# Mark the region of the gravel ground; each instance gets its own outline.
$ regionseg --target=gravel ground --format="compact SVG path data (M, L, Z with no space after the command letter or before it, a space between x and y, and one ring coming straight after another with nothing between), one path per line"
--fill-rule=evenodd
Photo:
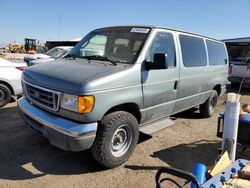
M13 187L24 188L34 187L39 188L53 188L94 187L138 187L142 188L151 187L155 187L155 172L162 166L170 166L191 172L195 162L201 162L212 166L218 157L218 149L221 143L221 139L217 138L216 134L218 113L224 110L224 103L226 96L224 95L220 100L214 116L210 118L206 119L201 118L198 112L195 108L180 114L175 115L175 125L154 134L152 137L145 135L140 135L140 142L137 146L132 156L124 165L114 169L108 170L104 169L93 160L89 151L76 153L63 151L48 144L46 139L25 125L24 121L20 118L15 100L0 110L0 187L3 188ZM246 90L242 96L242 103L250 102L250 93Z

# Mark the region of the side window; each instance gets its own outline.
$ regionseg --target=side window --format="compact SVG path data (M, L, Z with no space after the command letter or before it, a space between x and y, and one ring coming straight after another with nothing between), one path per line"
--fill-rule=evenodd
M205 46L204 41L203 39L185 35L180 35L179 37L181 46L183 62L185 67L191 67L206 66L207 64L207 60Z
M209 61L209 65L223 65L227 63L227 57L226 50L224 45L220 43L211 41L210 40L206 40L208 52Z
M158 32L155 37L148 51L147 58L147 60L153 62L153 58L155 53L163 53L167 55L167 60L169 68L174 67L176 66L175 59L175 46L173 36L171 33L163 32Z

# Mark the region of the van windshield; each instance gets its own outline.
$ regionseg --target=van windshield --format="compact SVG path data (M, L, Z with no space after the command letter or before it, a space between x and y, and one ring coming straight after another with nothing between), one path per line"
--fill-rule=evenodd
M102 56L104 60L107 59L116 63L134 64L141 50L150 31L150 28L144 27L112 27L110 28L106 28L95 30L90 33L86 36L70 51L69 55L77 58L96 57L100 60Z

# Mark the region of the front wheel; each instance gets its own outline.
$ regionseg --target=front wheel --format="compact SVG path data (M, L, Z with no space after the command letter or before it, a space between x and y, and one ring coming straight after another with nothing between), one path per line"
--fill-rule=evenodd
M0 107L2 107L6 105L6 104L10 102L11 98L11 92L10 90L6 85L0 84Z
M212 91L212 92L210 96L206 101L206 102L200 105L200 112L203 117L207 118L212 116L216 106L217 105L218 97L217 91L213 90Z
M92 154L96 161L108 168L113 168L122 164L130 157L138 141L139 133L138 124L136 118L131 114L127 112L122 111L118 111L109 114L104 117L101 121L98 127L96 138L91 149Z

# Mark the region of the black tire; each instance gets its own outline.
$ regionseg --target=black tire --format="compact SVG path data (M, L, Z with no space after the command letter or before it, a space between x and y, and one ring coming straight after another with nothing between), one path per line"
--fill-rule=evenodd
M127 112L122 111L118 111L109 114L104 117L99 124L96 137L91 149L92 154L96 161L102 165L108 168L113 168L118 166L124 163L131 155L138 141L139 133L138 124L136 118L131 114Z
M11 92L9 88L5 85L4 84L0 84L0 107L2 107L6 105L6 104L10 102L11 98Z
M212 116L214 111L217 104L218 98L218 93L214 90L212 90L212 92L210 96L206 101L205 103L201 104L199 110L200 108L200 113L203 117L207 118Z
M234 89L239 89L240 84L233 82L231 82L231 88Z

